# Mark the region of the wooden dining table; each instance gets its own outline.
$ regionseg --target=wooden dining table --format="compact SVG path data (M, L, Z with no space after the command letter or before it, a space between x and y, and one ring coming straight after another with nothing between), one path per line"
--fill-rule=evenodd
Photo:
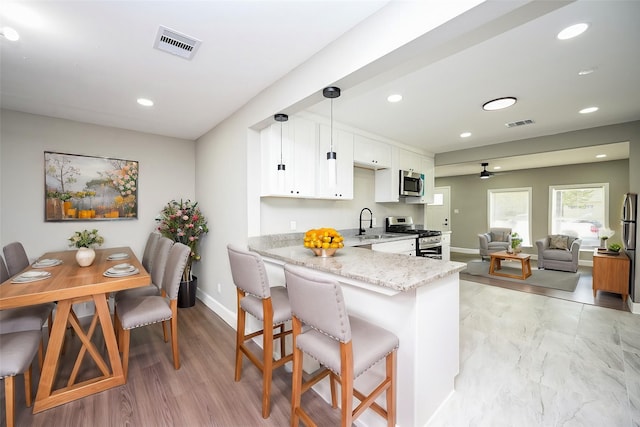
M92 265L87 267L80 267L75 259L75 250L45 253L40 259L59 259L63 264L36 270L50 272L52 276L46 279L27 283L11 283L11 278L0 285L0 310L57 301L55 314L33 409L34 414L126 383L109 308L108 299L110 293L132 288L145 286L151 284L151 278L131 249L127 247L112 248L96 250L96 258ZM54 390L63 348L67 325L71 326L77 335L72 339L79 339L81 344L75 363L69 377L64 379L66 385ZM74 304L92 301L95 305L95 313L86 329L81 325L72 308ZM122 277L106 277L102 274L111 267L120 263L130 263L139 269L139 273ZM78 380L81 365L87 353L95 363L99 372L94 378ZM101 328L108 364L92 340L98 324ZM124 253L129 255L128 259L108 260L109 255ZM31 265L25 271L33 269Z

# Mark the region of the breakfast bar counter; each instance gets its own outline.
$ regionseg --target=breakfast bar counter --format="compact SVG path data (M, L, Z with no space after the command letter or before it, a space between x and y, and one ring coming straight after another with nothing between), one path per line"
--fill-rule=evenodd
M263 256L272 285L284 282L283 265L289 263L309 268L340 282L349 314L372 322L395 333L400 340L397 368L397 426L425 426L439 407L454 391L454 379L459 369L459 273L466 266L461 263L379 252L357 247L340 248L332 258L316 257L311 250L303 247L301 239L294 235L278 235L249 238L249 248ZM384 374L384 365L378 364L357 379L355 385L366 392L376 382L374 378ZM381 426L387 425L380 416L368 409L358 420L358 425ZM329 402L330 396L329 385L321 382L313 388ZM384 399L378 399L378 403L384 407Z

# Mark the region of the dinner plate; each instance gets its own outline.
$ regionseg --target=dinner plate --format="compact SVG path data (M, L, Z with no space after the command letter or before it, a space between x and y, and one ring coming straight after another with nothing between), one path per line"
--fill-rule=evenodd
M25 283L39 280L46 279L51 277L51 273L44 271L36 271L30 270L19 275L13 278L11 282L14 283Z
M121 263L123 264L118 264L111 267L109 270L113 272L119 272L119 273L128 271L132 271L136 268L132 265L127 263Z
M121 260L129 258L129 254L125 253L116 253L109 255L107 258L107 260Z
M106 277L124 277L137 274L139 273L139 269L135 268L132 270L119 271L115 271L111 269L106 270L103 274Z
M44 268L56 266L63 263L62 262L62 261L58 259L43 259L36 261L32 266L32 267L37 268Z

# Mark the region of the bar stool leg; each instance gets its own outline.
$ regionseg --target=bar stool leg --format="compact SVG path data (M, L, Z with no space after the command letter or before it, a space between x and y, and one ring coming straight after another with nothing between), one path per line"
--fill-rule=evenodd
M353 354L351 340L347 343L340 343L341 371L341 412L342 410L341 423L341 427L352 427L352 422L353 412L352 408L353 404Z
M296 337L301 331L301 321L294 317L292 321L293 333L293 359L292 382L292 394L291 401L292 405L291 414L291 427L298 427L300 418L297 412L300 407L302 382L302 369L303 355L301 350L297 349L296 344Z
M386 391L386 401L387 421L388 427L395 427L396 423L396 368L397 370L396 360L397 352L393 350L386 358L386 371L387 379L390 380L390 384Z
M240 306L240 301L243 296L244 298L244 293L238 289L237 316L236 344L235 365L235 382L240 381L242 370L242 357L241 346L244 342L244 337L246 314Z

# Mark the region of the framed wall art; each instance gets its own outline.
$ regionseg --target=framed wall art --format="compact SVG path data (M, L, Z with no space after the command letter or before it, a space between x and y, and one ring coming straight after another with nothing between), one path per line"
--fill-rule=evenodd
M45 213L45 221L88 221L138 219L138 161L51 152L44 151Z

